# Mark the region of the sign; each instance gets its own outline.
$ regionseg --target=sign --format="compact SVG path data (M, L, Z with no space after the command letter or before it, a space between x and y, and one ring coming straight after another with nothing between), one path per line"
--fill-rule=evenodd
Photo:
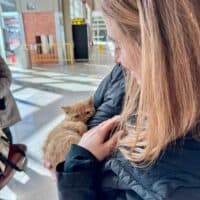
M82 25L86 23L85 20L85 18L75 18L73 19L72 20L72 25Z

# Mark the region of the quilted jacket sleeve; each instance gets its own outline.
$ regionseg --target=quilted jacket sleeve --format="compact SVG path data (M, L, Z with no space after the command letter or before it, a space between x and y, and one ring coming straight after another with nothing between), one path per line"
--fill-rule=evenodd
M57 184L59 199L62 200L98 200L99 198L99 187L100 189L99 182L100 184L99 177L99 163L97 160L90 152L83 148L77 145L72 145L70 150L66 158L65 162L59 164L56 169L57 173Z

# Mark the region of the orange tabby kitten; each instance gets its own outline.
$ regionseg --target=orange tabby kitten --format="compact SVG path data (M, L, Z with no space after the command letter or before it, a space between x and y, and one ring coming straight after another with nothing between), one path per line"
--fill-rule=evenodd
M82 135L87 131L87 127L86 123L94 114L95 110L93 104L92 98L89 98L89 99L79 103L74 104L70 106L62 107L66 115L65 119L54 129L52 131L48 136L45 142L43 147L44 159L46 161L51 165L51 167L55 168L58 163L64 160L67 153L71 144L77 144L79 141Z

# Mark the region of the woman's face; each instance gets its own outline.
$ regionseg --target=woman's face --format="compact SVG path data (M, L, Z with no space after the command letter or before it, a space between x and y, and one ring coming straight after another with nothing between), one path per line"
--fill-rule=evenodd
M141 64L140 59L141 58L140 53L140 48L135 40L134 42L133 39L129 38L122 33L115 22L111 19L107 17L105 17L106 24L108 33L108 35L110 38L115 44L115 48L119 49L118 50L118 52L117 63L121 63L124 67L131 71L132 73L136 78L138 83L140 83L141 77L141 72L140 68Z

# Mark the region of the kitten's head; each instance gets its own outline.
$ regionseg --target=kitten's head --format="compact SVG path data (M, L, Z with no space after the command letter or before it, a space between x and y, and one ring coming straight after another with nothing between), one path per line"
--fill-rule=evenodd
M76 121L81 121L86 123L90 118L94 115L95 111L93 104L93 99L91 96L90 98L84 101L68 106L66 106L62 107L62 108L66 114L67 120Z

